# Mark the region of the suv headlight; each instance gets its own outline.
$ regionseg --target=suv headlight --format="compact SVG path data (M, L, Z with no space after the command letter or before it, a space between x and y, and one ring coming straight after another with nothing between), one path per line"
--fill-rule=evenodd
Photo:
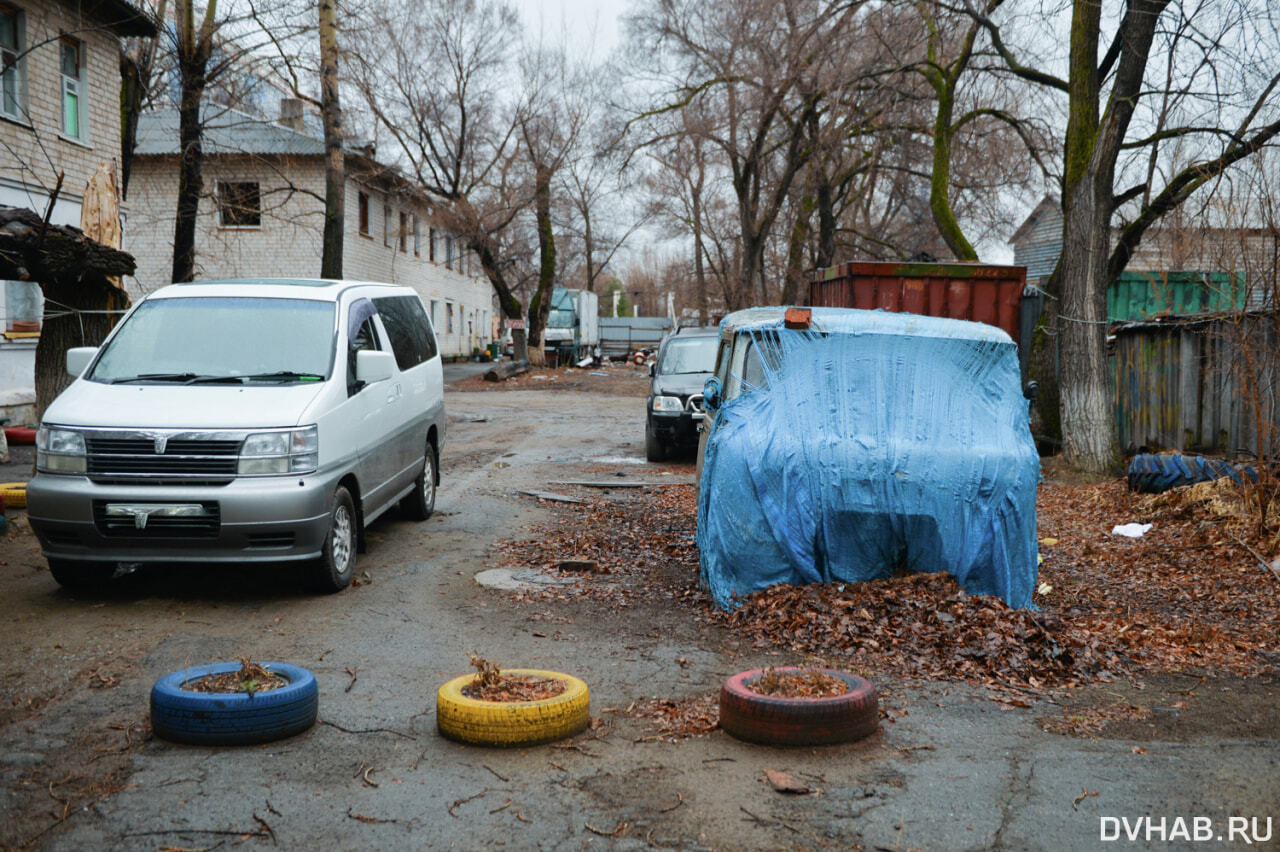
M654 396L652 403L652 410L664 412L682 412L684 409L684 404L678 397L668 396Z
M37 468L38 472L77 474L83 474L87 471L86 447L83 435L79 432L41 425L37 432Z
M241 448L237 471L240 475L288 475L314 472L318 466L318 431L315 425L295 430L255 433L247 436Z

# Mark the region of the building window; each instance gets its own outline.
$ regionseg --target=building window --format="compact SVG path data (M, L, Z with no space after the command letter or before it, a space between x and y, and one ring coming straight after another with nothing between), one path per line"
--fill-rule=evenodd
M447 333L452 334L454 333L454 306L450 303L446 303L446 320L447 324L446 329Z
M60 63L62 99L62 128L64 136L79 140L84 138L83 120L85 111L83 102L82 81L84 67L83 42L65 36L60 39L61 58Z
M403 211L399 213L399 220L398 243L399 251L403 253L407 251L408 218L407 214Z
M383 209L383 238L384 246L391 247L392 219L392 211L390 206L384 204Z
M22 18L16 9L0 4L0 114L21 121L25 121L22 93L22 81L20 75L23 65L19 58L23 51Z
M430 301L430 321L433 329L439 329L439 301L434 299Z
M412 219L413 252L416 257L420 257L421 251L421 239L420 222L418 216L414 215Z
M10 332L33 334L39 332L43 311L43 297L39 284L34 281L22 281L6 280L0 282L0 292L3 296L3 301L0 305L4 322L3 327Z
M370 236L369 205L369 198L367 194L363 192L358 192L358 220L359 234L368 237Z
M260 191L258 182L218 182L219 225L225 228L258 228L261 224Z
M452 234L445 234L445 262L446 268L452 269L454 257L454 242Z
M437 234L435 228L429 228L429 260L434 263L436 259L436 250Z

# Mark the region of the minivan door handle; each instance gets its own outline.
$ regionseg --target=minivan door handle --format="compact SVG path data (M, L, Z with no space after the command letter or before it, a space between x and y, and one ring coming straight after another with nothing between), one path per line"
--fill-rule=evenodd
M400 384L396 383L390 387L387 402L392 403L399 399L402 395L402 390Z

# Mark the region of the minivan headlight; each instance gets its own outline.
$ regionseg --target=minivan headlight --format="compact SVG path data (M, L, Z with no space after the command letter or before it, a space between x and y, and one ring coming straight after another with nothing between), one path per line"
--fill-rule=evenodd
M656 396L653 398L652 411L673 412L682 412L684 409L684 404L678 397L670 396Z
M86 447L83 435L75 431L41 425L37 432L37 468L38 472L59 473L85 473L87 469L86 458Z
M318 431L315 425L300 429L249 434L242 445L239 458L237 472L243 475L282 475L314 472L318 466Z

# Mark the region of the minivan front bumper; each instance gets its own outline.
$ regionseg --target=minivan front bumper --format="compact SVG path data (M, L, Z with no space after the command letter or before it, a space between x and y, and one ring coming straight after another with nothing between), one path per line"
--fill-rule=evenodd
M39 474L28 484L28 518L47 558L103 562L276 562L319 557L329 528L330 500L337 481L325 476L239 478L225 485L146 485L98 484L83 476Z

